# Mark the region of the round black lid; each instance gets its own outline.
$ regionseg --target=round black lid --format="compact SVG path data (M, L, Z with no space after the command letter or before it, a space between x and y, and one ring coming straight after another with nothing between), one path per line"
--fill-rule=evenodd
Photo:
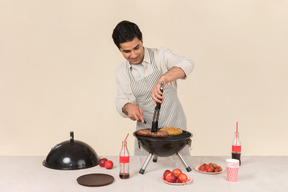
M99 158L96 152L87 144L81 141L74 140L74 133L70 131L70 140L65 141L54 146L49 153L43 163L44 166L52 169L67 170L72 170L88 168L96 166L99 164Z

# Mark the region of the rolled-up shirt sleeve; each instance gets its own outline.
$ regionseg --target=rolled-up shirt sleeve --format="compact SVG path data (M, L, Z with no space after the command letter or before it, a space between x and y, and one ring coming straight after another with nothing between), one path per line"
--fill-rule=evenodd
M155 61L160 65L158 66L161 70L164 73L169 70L173 67L175 67L175 66L180 68L184 71L185 75L184 79L191 73L194 68L194 63L192 59L190 58L185 57L176 55L170 50L167 48L162 48L158 50L157 57L154 58L159 61Z
M116 108L119 114L124 117L128 117L122 110L123 106L128 103L133 103L135 104L136 99L132 92L130 85L130 80L129 75L127 71L127 67L126 69L124 64L122 65L120 65L116 70L116 81L117 93L115 101Z

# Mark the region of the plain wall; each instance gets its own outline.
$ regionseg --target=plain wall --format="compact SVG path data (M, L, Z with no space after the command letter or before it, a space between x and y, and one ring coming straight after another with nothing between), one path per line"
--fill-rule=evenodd
M193 58L195 65L195 69L186 80L179 80L178 93L187 116L188 130L193 133L191 155L230 155L236 121L238 121L243 155L288 155L288 151L282 148L288 145L287 137L288 133L288 21L288 0L174 0L145 0L107 0L103 1L85 0L0 0L0 155L47 155L51 148L61 142L69 139L69 132L74 131L75 139L89 144L100 156L118 155L121 147L121 142L129 132L128 143L130 152L133 156L135 122L121 117L116 111L114 101L116 94L115 69L124 59L114 44L111 37L112 31L118 22L125 19L137 23L143 32L144 46L156 48L167 47L177 54Z

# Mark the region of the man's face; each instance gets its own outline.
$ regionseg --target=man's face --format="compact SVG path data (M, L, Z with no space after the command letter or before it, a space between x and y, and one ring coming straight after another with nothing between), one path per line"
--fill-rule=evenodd
M126 59L130 62L130 64L136 65L142 63L142 62L144 58L144 52L143 43L144 42L140 41L136 36L132 41L123 43L120 43L120 51L125 58Z

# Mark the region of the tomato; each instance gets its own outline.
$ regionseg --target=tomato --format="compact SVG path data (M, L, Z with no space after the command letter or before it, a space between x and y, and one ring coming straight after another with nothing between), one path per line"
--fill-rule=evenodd
M163 174L163 178L165 179L168 174L172 172L170 170L166 170Z
M167 174L165 178L165 180L171 183L175 183L177 180L177 178L174 173L171 172Z
M112 169L113 167L113 162L111 160L107 160L105 163L105 168L108 169Z
M175 169L173 170L172 171L172 172L176 177L181 173L183 172L179 169Z
M100 167L105 167L105 162L109 159L105 158L103 158L99 160L99 163Z
M177 178L178 182L181 183L185 183L186 182L188 178L186 174L182 173L180 173Z

